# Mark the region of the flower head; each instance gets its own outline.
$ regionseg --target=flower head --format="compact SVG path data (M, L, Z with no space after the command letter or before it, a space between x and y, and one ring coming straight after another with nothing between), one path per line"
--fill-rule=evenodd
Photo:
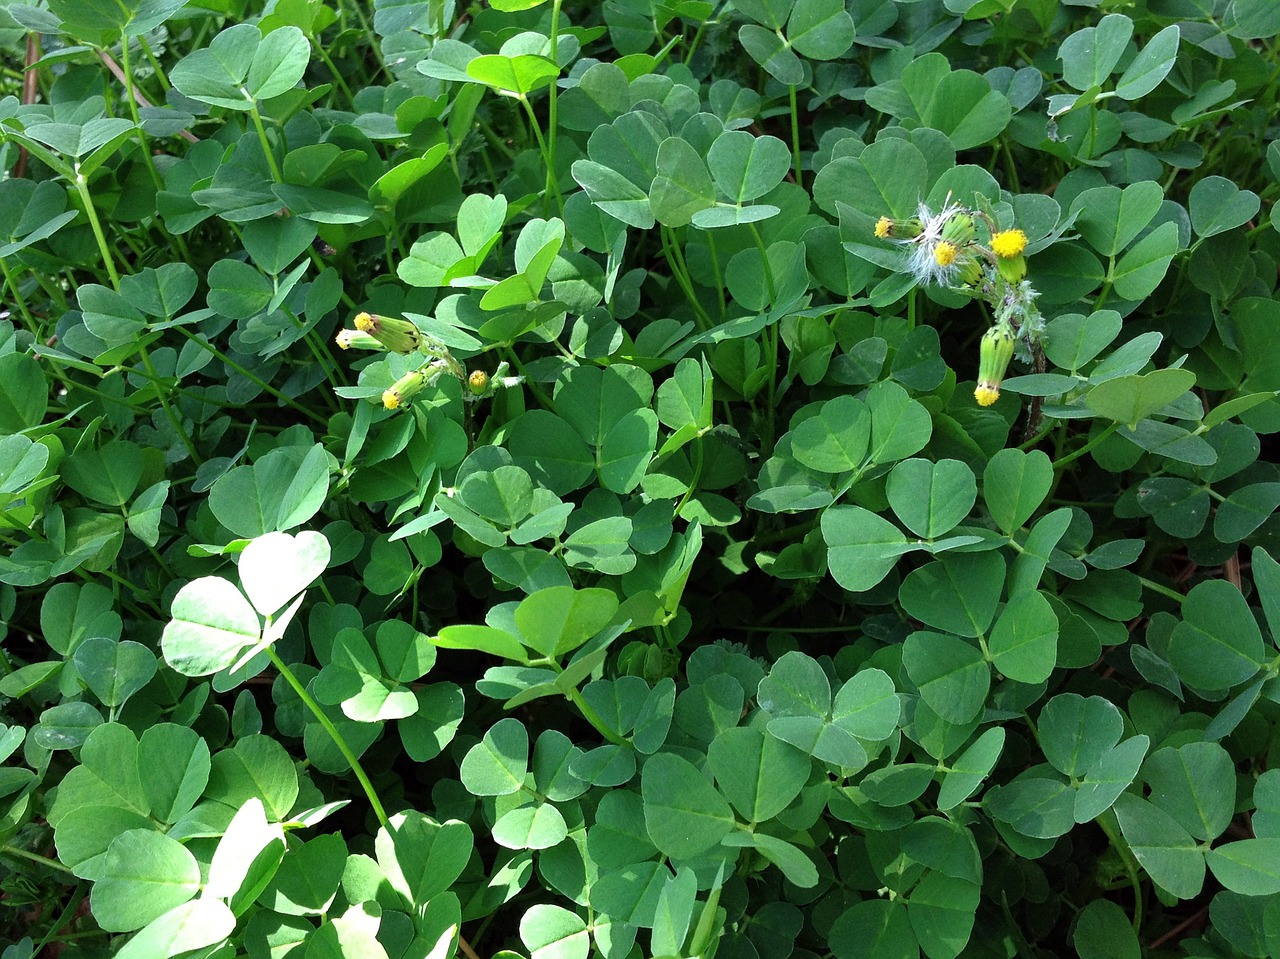
M940 267L950 267L955 261L959 251L955 244L947 240L943 240L936 245L933 255L935 260Z
M420 334L416 326L408 320L400 319L362 312L353 319L357 330L373 337L389 351L404 354L418 350L421 344Z
M998 323L984 334L981 342L978 381L975 391L975 398L979 405L986 406L992 405L999 396L1001 382L1014 353L1016 337L1014 329L1008 323Z
M885 216L881 216L876 223L874 230L875 236L882 239L891 237L893 234L893 229L894 225L893 220Z
M467 380L467 385L472 395L481 396L489 389L489 375L483 370L478 369L471 372Z
M1010 258L1018 256L1023 253L1027 245L1027 237L1022 229L1012 229L994 233L991 239L991 249L999 258Z
M392 410L399 408L405 401L420 392L426 386L428 371L424 369L419 369L406 374L399 379L388 389L383 392L382 399L385 408Z
M336 345L345 351L352 348L374 350L382 350L382 345L376 338L369 334L359 330L343 329L338 332L335 338Z

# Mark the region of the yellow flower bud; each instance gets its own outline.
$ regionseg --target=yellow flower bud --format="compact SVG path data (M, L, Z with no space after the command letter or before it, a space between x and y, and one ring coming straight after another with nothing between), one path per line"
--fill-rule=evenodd
M882 239L889 238L893 236L894 223L892 219L881 215L875 226L874 231L875 236Z
M353 319L357 330L371 335L389 351L404 354L410 353L419 349L421 342L420 332L414 324L406 320L361 312Z
M999 396L1001 382L1014 353L1016 335L1009 325L1001 323L989 329L981 340L978 381L974 396L979 405L991 406Z
M392 387L383 392L382 399L385 408L392 410L399 408L407 400L422 390L426 383L427 376L425 370L417 370L406 374L394 383Z
M489 376L484 370L475 370L470 373L467 382L468 388L473 395L480 396L484 394L487 390L489 385Z
M335 339L336 345L345 351L352 348L374 350L382 349L381 343L374 337L360 330L343 329L338 332Z

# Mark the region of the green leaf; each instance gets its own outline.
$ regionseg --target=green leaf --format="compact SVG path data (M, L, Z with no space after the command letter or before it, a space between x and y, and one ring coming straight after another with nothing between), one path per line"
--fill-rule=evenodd
M1184 619L1175 626L1169 642L1168 658L1184 682L1197 689L1218 690L1238 685L1253 677L1263 665L1264 646L1257 622L1238 589L1223 580L1208 580L1198 584L1187 594L1182 610Z
M801 61L777 32L754 24L745 24L739 28L738 40L750 57L780 83L789 86L798 86L803 82L805 73Z
M728 802L718 793L707 778L687 760L670 753L657 753L645 762L641 777L645 824L650 837L661 852L676 859L691 859L716 846L733 828L734 818Z
M607 626L618 609L618 600L612 591L597 588L577 590L571 587L556 587L539 591L521 601L514 614L514 620L528 646L550 658L559 658L576 649Z
M217 899L201 898L178 905L153 920L116 953L117 959L163 959L211 946L231 936L236 926L236 917L224 902Z
M492 831L493 839L501 846L511 849L545 849L558 845L568 836L568 828L563 816L555 806L547 802L513 809L501 816L494 824Z
M985 702L990 685L990 670L980 651L974 646L956 637L927 631L915 631L908 636L903 646L903 666L919 690L921 698L942 718L955 723L967 722L979 714Z
M1215 839L1225 831L1235 812L1235 766L1231 757L1222 746L1213 742L1197 742L1158 750L1149 757L1142 768L1143 777L1151 789L1150 800L1174 819L1195 838L1206 841Z
M965 637L984 636L994 619L1004 584L1005 568L1003 557L994 551L962 557L945 556L913 571L904 579L899 591L899 599L908 614L931 626Z
M946 459L934 463L924 459L909 459L898 463L888 477L886 494L895 514L915 534L931 540L951 530L968 515L977 499L976 481L971 469L961 461Z
M410 906L419 908L452 886L464 869L473 852L473 839L470 827L456 819L440 823L417 811L409 810L391 816L388 825L378 830L374 844L378 862L392 888L401 895Z
M1059 47L1058 57L1063 63L1063 80L1075 89L1083 91L1103 84L1108 79L1124 52L1133 32L1133 23L1126 15L1110 14L1101 19L1096 27L1088 27L1078 30L1066 39Z
M670 137L662 142L657 155L658 174L653 180L649 196L653 215L658 222L673 228L688 225L697 212L714 207L717 201L714 182L708 169L706 159L687 141L678 137Z
M1085 190L1071 203L1071 212L1078 213L1075 224L1080 233L1103 256L1116 256L1154 219L1163 201L1163 192L1157 182L1145 180L1125 187L1106 186ZM1162 224L1152 235L1159 232L1167 224Z
M837 959L918 959L919 947L904 905L900 900L878 899L865 899L846 909L835 921L828 937L830 948Z
M1080 959L1141 959L1142 951L1136 934L1127 914L1120 906L1106 899L1096 899L1088 904L1078 915L1072 940Z
M932 870L915 886L910 895L907 910L911 925L922 950L929 959L956 959L968 943L977 914L981 888L979 884L948 876Z
M277 447L251 465L237 467L224 474L214 483L209 495L209 506L219 521L235 534L246 538L260 536L264 533L291 529L308 521L323 505L329 489L329 460L322 444L307 447Z
M1099 384L1092 389L1085 398L1088 406L1100 415L1135 428L1139 421L1156 413L1179 398L1195 385L1195 374L1185 369L1162 369L1143 374L1118 377Z
M987 730L972 743L963 753L950 763L942 782L937 801L939 809L945 811L953 808L970 797L977 790L993 769L1003 749L1006 735L1004 728L998 726Z
M1275 896L1280 890L1280 838L1253 838L1227 843L1212 850L1207 854L1207 862L1215 877L1229 890L1248 896Z
M871 387L864 397L872 418L869 454L871 461L878 464L892 463L919 452L929 441L932 434L932 419L927 409L915 400L911 399L904 388L891 381L883 381Z
M193 729L173 723L160 723L147 728L140 738L137 749L140 783L152 815L162 823L173 824L191 811L207 785L211 767L209 746Z
M168 836L150 830L131 829L116 836L107 851L102 874L95 884L92 905L93 914L101 927L109 931L124 932L140 929L167 912L193 898L201 883L200 868L194 856L181 844Z
M1123 731L1123 716L1113 704L1100 696L1082 697L1073 693L1054 696L1040 713L1039 726L1041 743L1046 759L1058 770L1071 777L1085 776L1118 743Z
M713 740L708 751L708 762L720 789L741 816L752 824L771 819L788 806L808 780L812 767L810 757L798 749L754 728L740 727L726 730Z
M1019 682L1035 684L1047 680L1056 664L1058 636L1058 619L1048 601L1038 591L1026 590L1014 594L1001 612L988 640L988 648L994 667L1005 676Z
M854 21L847 11L843 0L796 0L787 25L787 37L794 49L803 56L818 60L832 60L845 54L853 44L855 37Z
M130 641L118 642L108 637L97 636L88 638L75 650L74 661L81 678L102 704L115 710L149 683L157 669L156 657L146 646Z
M1105 812L1135 779L1150 743L1146 735L1138 735L1118 744L1096 761L1079 786L1075 799L1074 818L1077 823L1088 822Z
M1198 236L1203 238L1220 234L1246 224L1256 216L1260 207L1260 201L1257 195L1251 191L1241 191L1232 180L1217 176L1209 176L1200 180L1192 187L1189 197L1189 209L1192 226Z
M859 469L866 457L872 428L871 415L864 403L850 395L842 395L824 403L815 415L808 418L791 432L792 454L801 464L822 472L836 473Z
M1120 258L1111 277L1117 294L1126 299L1137 301L1148 297L1162 281L1172 259L1179 251L1178 227L1174 222L1165 222L1139 241Z
M707 157L707 162L716 185L730 201L740 204L757 199L770 191L780 183L790 168L791 154L785 143L772 136L755 136L745 131L738 130L724 133L713 142Z
M24 353L12 352L0 356L0 436L20 432L38 424L42 421L48 406L48 391L45 387L44 375L38 362L32 357Z
M1000 529L1010 535L1026 523L1046 497L1052 485L1054 473L1048 456L1038 449L1026 452L1012 448L999 450L989 461L983 474L983 497L989 511Z
M616 493L629 493L638 486L653 456L657 440L658 418L651 409L633 409L626 413L608 430L599 447L598 465L602 486Z
M475 795L484 796L508 795L520 791L528 771L529 745L528 734L523 724L513 718L504 718L490 728L479 742L468 751L460 766L459 774L464 786Z
M329 542L320 532L304 531L294 535L278 532L269 532L252 540L241 554L239 568L244 589L255 609L263 616L272 616L310 585L327 567L331 554Z
M531 907L520 920L519 932L521 940L529 951L530 959L585 959L590 950L590 939L585 922L576 914L558 906L547 904L538 904Z
M845 589L855 592L869 590L882 581L903 554L912 548L896 526L871 511L855 506L834 506L823 512L820 524L824 541L828 547L828 562L832 577Z
M522 54L512 57L497 55L483 55L470 60L465 67L468 76L502 94L524 99L529 93L548 85L559 73L559 69L555 63L545 57L531 54Z
M1124 100L1135 100L1153 91L1169 73L1173 67L1177 56L1181 33L1176 24L1171 24L1157 33L1137 55L1116 82L1115 94Z
M292 846L275 874L262 894L261 901L274 912L295 916L319 915L329 910L341 882L348 855L346 843L338 833L317 836L299 845Z
M1131 794L1123 794L1116 802L1114 809L1123 834L1138 862L1157 885L1178 899L1191 899L1199 894L1203 885L1205 869L1205 858L1196 841L1169 815L1153 805Z
M189 676L206 676L230 667L243 652L257 643L261 634L261 624L257 614L241 592L227 580L213 575L191 581L179 591L172 604L172 620L165 626L161 640L161 648L166 662L181 674Z

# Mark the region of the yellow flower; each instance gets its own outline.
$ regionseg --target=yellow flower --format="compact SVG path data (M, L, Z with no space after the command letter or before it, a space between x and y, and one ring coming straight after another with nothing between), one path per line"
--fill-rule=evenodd
M376 338L365 332L358 330L343 329L338 332L335 339L336 345L343 350L348 350L352 348L380 350L382 346Z
M387 350L398 353L405 354L418 350L421 345L420 333L414 324L406 320L361 312L354 317L354 323L358 331L368 334L376 339Z
M975 398L979 405L989 406L996 402L999 395L1001 382L1014 353L1016 335L1012 327L1003 323L999 323L987 331L981 339L979 372Z
M418 393L425 387L427 380L427 374L425 370L416 370L406 374L399 379L388 389L383 392L382 399L385 408L392 410L399 408L405 401Z
M975 399L980 406L989 406L995 403L999 396L999 388L991 386L987 384L979 384L974 392Z
M991 240L991 249L999 258L1011 258L1022 254L1027 245L1027 237L1021 229L1013 229L994 233Z
M473 395L479 396L484 394L488 388L489 384L489 376L484 370L475 370L470 373L467 382L468 388Z
M955 262L958 252L957 246L953 243L944 239L938 243L934 250L934 258L938 265L942 267L949 267Z
M882 239L892 237L894 224L890 218L883 216L878 219L874 231L876 237Z

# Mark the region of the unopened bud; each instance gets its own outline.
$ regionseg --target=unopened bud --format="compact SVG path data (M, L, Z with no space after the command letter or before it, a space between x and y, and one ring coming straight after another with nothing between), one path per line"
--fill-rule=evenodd
M337 346L344 350L353 349L380 350L384 348L376 338L369 334L359 330L343 329L338 332L335 339Z
M481 396L488 390L489 384L489 376L484 370L475 370L470 373L467 380L467 385L470 392L476 396Z
M394 383L392 387L384 391L382 395L383 404L388 409L396 409L423 389L427 381L427 371L423 369L407 373Z
M414 324L406 320L362 312L356 315L354 322L357 329L374 337L387 351L405 354L418 351L421 341L420 332Z
M975 235L974 219L969 214L958 212L947 219L942 229L941 236L942 240L949 242L958 246L964 246L973 240Z
M979 405L986 406L993 405L999 396L1001 381L1014 354L1016 335L1009 325L1002 323L989 329L982 338L980 350L980 362L977 386L975 390L975 398Z

